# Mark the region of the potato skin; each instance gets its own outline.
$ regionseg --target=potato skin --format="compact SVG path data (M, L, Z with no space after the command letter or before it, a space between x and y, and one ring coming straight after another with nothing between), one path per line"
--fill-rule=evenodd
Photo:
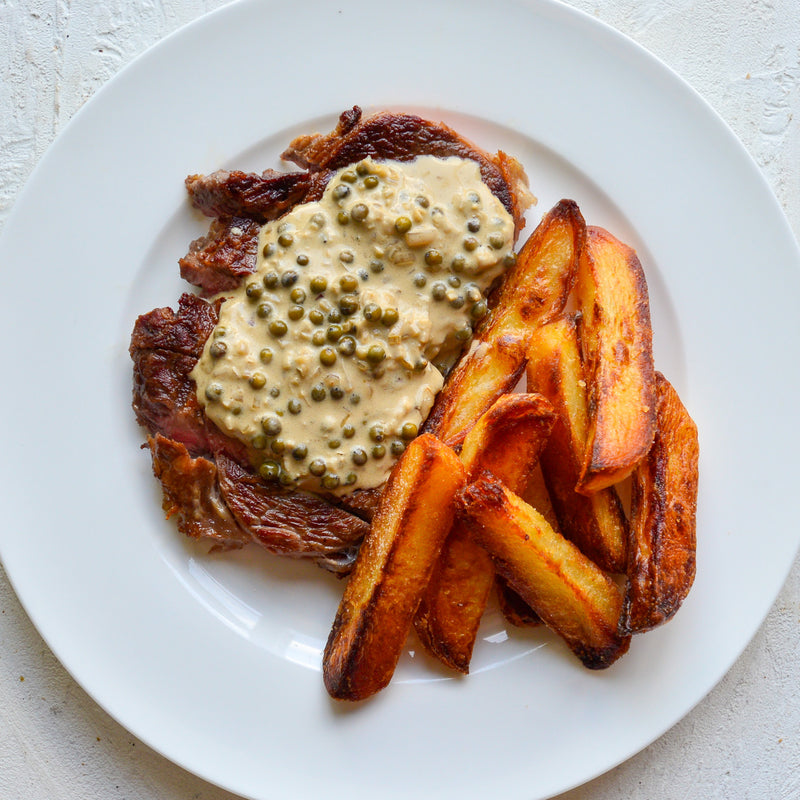
M588 408L583 367L578 339L576 314L567 314L538 329L532 338L528 354L526 377L528 390L540 392L549 399L555 413L555 420L551 434L540 456L543 476L561 532L602 568L610 572L623 573L626 567L627 523L620 498L612 486L587 496L575 491L580 476L589 428Z
M512 391L522 374L529 337L536 327L561 313L572 289L585 236L586 226L577 204L570 200L561 200L547 213L521 249L515 265L510 269L494 301L493 309L475 335L471 347L450 374L425 423L424 430L457 447L473 423L502 394Z
M589 227L580 260L576 285L577 304L581 313L580 339L588 392L589 426L585 456L577 490L588 495L619 482L629 474L649 450L655 431L655 386L648 290L643 269L635 251L602 228Z
M628 650L630 638L618 631L623 596L615 583L574 545L553 530L541 515L489 473L484 473L459 494L459 513L471 521L470 533L490 554L497 571L553 631L558 634L588 669L607 668Z
M465 484L465 471L457 455L434 437L422 434L410 444L393 469L341 600L323 656L323 678L327 690L334 699L362 700L384 688L390 681L411 627L412 620L440 549L453 521L456 494Z
M662 624L674 616L691 588L696 572L696 507L697 503L699 447L697 428L674 389L662 374L656 372L657 402L657 430L650 452L633 474L628 581L620 630L626 633L644 632Z
M415 629L425 648L449 667L467 674L479 625L495 579L495 570L487 552L472 540L464 522L457 519L442 549L414 620ZM550 404L542 395L515 393L501 396L480 418L465 437L461 452L461 459L467 472L468 479L488 470L519 492L525 490L536 467L539 453L550 433L554 418Z

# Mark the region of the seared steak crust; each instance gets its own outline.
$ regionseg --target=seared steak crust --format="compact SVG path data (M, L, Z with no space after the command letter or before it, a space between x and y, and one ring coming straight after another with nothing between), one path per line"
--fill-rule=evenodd
M157 434L148 439L154 471L162 486L164 510L167 516L176 518L178 530L190 537L211 541L216 549L232 549L254 542L277 554L295 557L312 557L333 572L346 572L354 561L358 545L368 527L367 523L311 494L282 492L226 456L219 453L215 459L192 456L183 444Z

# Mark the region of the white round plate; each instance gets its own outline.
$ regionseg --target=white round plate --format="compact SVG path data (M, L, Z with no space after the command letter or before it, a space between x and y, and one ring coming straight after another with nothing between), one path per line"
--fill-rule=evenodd
M793 480L800 445L796 423L799 255L786 221L755 166L727 128L685 84L641 48L595 20L549 0L407 0L402 4L316 0L288 3L252 1L227 6L165 40L119 74L78 113L43 159L16 204L1 241L3 349L7 371L0 402L5 431L0 473L7 515L0 536L2 561L31 618L62 663L105 709L141 739L188 770L246 797L465 797L544 798L586 781L634 754L674 724L722 678L757 629L784 581L798 546ZM487 615L469 678L448 675L410 643L391 686L367 703L347 707L329 700L321 683L320 656L343 584L320 570L252 550L216 556L182 538L160 511L160 496L130 408L131 367L126 348L134 318L156 306L174 305L182 289L176 261L206 224L188 209L182 182L187 173L280 167L278 154L295 133L330 129L340 111L352 107L408 109L449 122L488 150L504 149L523 161L540 202L530 222L562 196L576 199L589 223L603 225L638 249L650 282L657 366L674 382L699 426L702 449L697 583L674 621L634 641L629 654L604 673L588 672L546 632L506 630L495 608Z

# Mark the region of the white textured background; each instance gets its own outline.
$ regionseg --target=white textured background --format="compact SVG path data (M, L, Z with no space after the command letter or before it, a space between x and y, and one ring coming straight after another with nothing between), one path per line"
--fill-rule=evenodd
M700 705L661 739L628 762L583 787L561 796L561 800L666 800L705 798L786 800L800 797L800 566L798 562L761 630L731 671ZM694 87L730 125L762 169L800 239L800 2L796 0L572 0L572 5L612 25L656 54ZM233 796L190 775L160 757L110 719L67 674L32 627L0 568L0 800L233 800ZM190 20L225 3L221 0L0 0L0 228L4 223L16 196L44 151L74 113L113 74L150 45Z

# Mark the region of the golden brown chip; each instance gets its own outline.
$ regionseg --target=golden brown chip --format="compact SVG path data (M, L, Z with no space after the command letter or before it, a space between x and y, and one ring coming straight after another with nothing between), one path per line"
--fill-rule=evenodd
M472 541L462 522L457 521L445 542L414 620L415 629L425 647L449 667L467 674L478 629L495 578L494 567L485 550ZM508 394L499 398L466 435L461 452L461 459L469 476L488 470L520 492L526 488L537 462L538 455L549 434L554 418L547 399L537 394Z
M621 630L630 633L646 631L666 622L676 613L692 586L696 567L696 514L699 448L697 429L675 390L660 373L656 373L657 398L657 429L653 445L647 456L633 474L630 545L627 588Z
M495 400L515 387L522 373L529 337L537 326L561 313L574 283L578 260L585 236L585 223L576 204L569 200L563 200L547 213L523 247L514 266L510 269L500 290L496 305L476 334L469 350L450 374L427 419L424 429L456 447L461 443L466 432Z
M655 430L655 398L652 341L648 291L643 269L635 251L601 228L589 227L580 260L576 285L577 304L581 313L580 338L588 393L589 427L586 450L578 490L588 494L619 482L629 474L649 450Z
M553 631L558 633L587 668L598 669L608 667L628 649L630 638L617 632L622 606L622 595L615 583L573 544L553 530L543 517L489 473L484 474L467 486L459 496L460 513L470 524L471 535L490 553L497 571Z
M453 523L455 495L465 482L465 471L459 459L452 450L432 436L422 435L410 444L393 469L343 595L323 656L323 679L329 694L336 699L361 700L377 692L389 683L411 627L413 617L442 544Z
M531 341L526 372L528 389L545 395L555 410L556 418L552 432L540 456L540 461L545 482L562 533L604 570L623 573L626 565L627 523L619 497L612 486L587 496L576 492L586 446L589 424L585 381L578 340L575 315L569 314L537 329Z

